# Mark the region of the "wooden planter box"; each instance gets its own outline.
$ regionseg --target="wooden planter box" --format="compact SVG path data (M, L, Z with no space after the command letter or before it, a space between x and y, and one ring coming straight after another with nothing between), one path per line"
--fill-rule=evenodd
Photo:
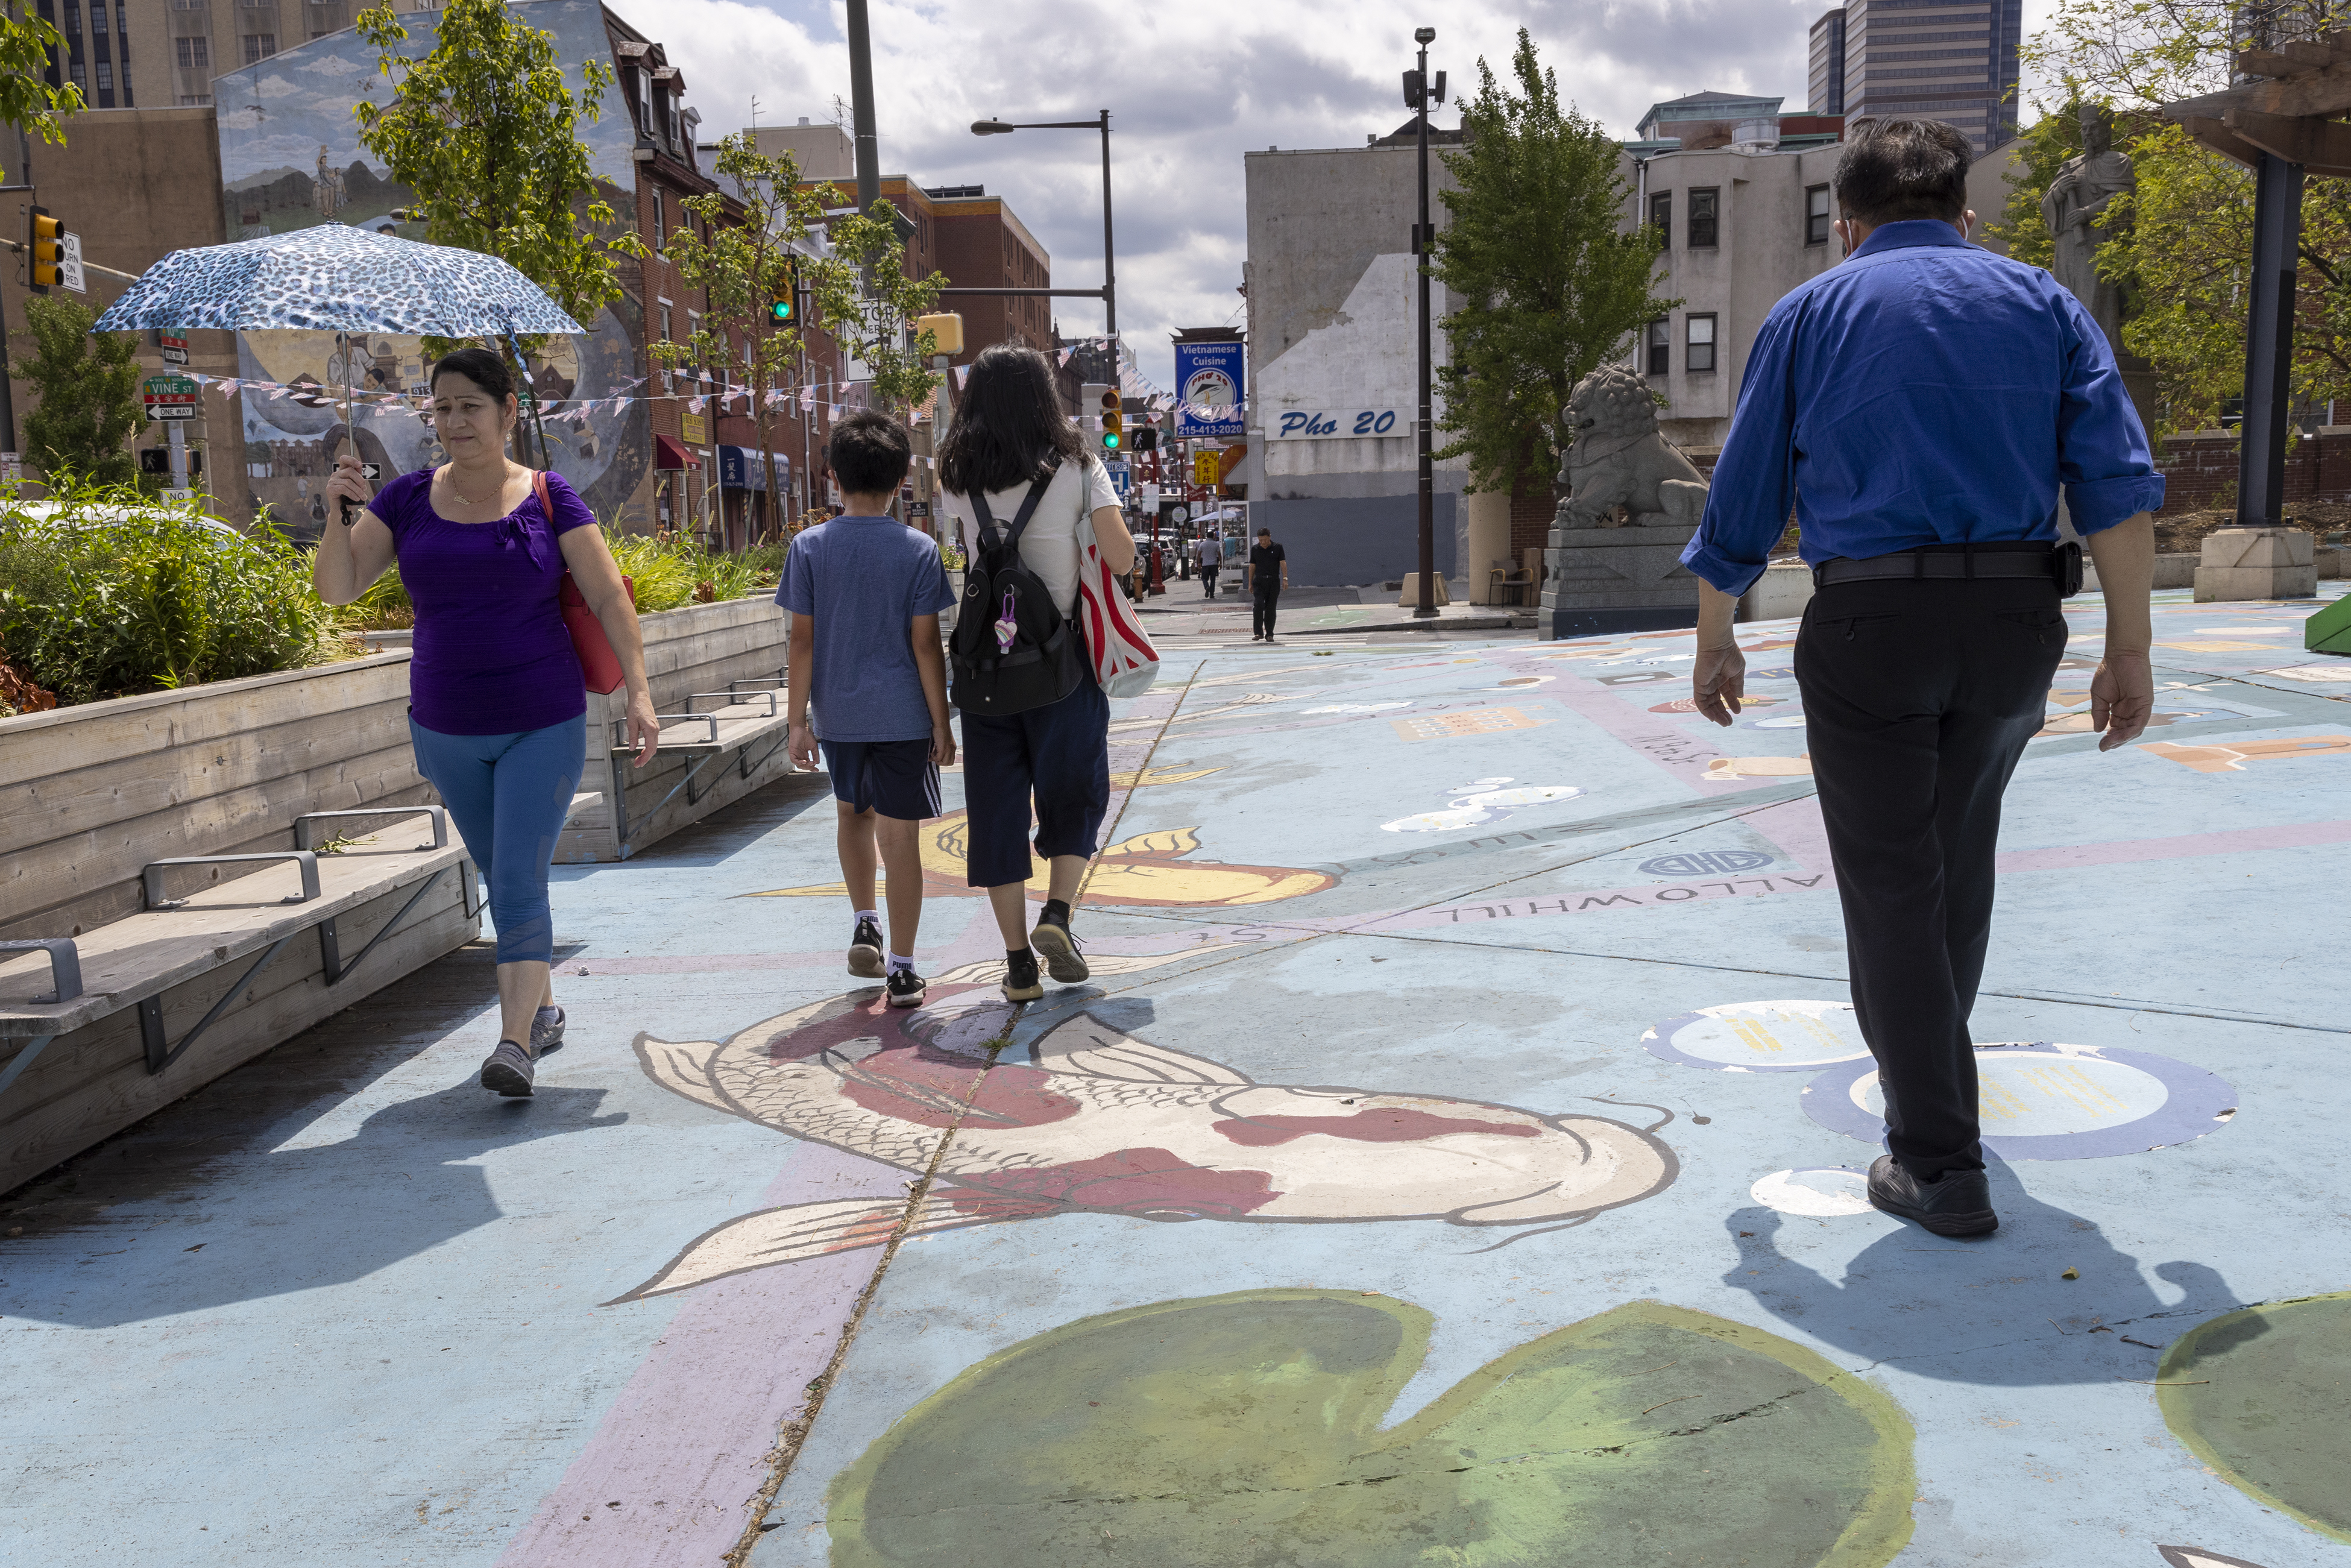
M433 793L416 770L407 727L408 653L403 650L337 664L0 719L0 939L76 937L141 912L141 868L161 859L283 851L292 847L295 818L308 812L433 802ZM167 1070L151 1072L136 1009L125 1009L55 1039L0 1092L0 1192L136 1121L478 935L478 905L467 898L470 868L441 875L410 905L421 878L339 916L347 958L404 908L407 916L339 986L328 988L320 944L297 937ZM176 1039L206 1017L246 971L236 961L157 992L157 1020ZM0 962L0 1004L26 1005L51 988L37 963ZM215 866L172 874L207 895L256 868ZM0 1033L0 1075L26 1047L14 1024ZM413 843L416 821L398 830Z
M701 752L663 750L642 770L610 749L614 725L625 713L625 692L589 696L590 743L580 794L598 798L577 813L558 844L555 859L561 863L610 862L625 858L791 770L780 716L770 730L716 758ZM789 616L764 596L648 614L641 617L648 677L658 714L683 713L695 694L725 693L732 682L775 683L778 716L783 700L781 684L789 641ZM624 809L627 819L625 835L617 816ZM615 788L614 768L623 770L619 789ZM715 705L706 700L695 706L705 712Z

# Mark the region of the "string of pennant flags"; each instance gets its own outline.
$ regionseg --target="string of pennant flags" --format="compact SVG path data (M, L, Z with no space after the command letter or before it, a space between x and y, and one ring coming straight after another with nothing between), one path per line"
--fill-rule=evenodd
M715 404L718 413L751 413L756 395L745 387L702 393L638 392L650 380L640 376L621 383L617 393L589 399L541 400L539 409L546 416L590 415L602 409L615 413L634 403L676 402L698 415ZM242 393L269 401L290 399L311 407L331 406L343 401L340 390L308 379L290 383L254 377L223 377L184 371L179 372L226 398ZM803 415L813 413L821 402L829 417L836 418L852 404L839 395L868 382L831 381L768 391L758 397L772 413L796 403ZM405 412L423 418L429 411L430 398L412 393L352 389L350 397L354 407L386 413ZM1218 417L1222 412L1208 405L1187 405L1122 363L1120 379L1143 387L1147 402L1203 421ZM1059 350L1059 362L1065 367L1080 347L1113 341L1105 338L1078 340ZM1088 414L1078 421L1085 428L1098 427L1100 419Z

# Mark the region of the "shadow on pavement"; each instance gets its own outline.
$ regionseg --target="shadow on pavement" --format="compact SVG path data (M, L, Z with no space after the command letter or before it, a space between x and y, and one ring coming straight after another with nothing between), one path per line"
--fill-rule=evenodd
M1785 1218L1761 1206L1735 1210L1724 1222L1740 1259L1722 1280L1752 1296L1759 1307L1850 1356L1939 1380L1996 1387L2155 1379L2158 1347L2196 1324L2244 1304L2217 1270L2201 1262L2170 1260L2150 1270L2180 1294L2167 1300L2147 1281L2137 1259L2112 1247L2095 1224L2029 1194L2010 1166L1993 1159L1987 1169L2001 1230L1981 1241L1949 1241L1907 1224L1859 1251L1835 1281L1782 1252L1777 1239Z

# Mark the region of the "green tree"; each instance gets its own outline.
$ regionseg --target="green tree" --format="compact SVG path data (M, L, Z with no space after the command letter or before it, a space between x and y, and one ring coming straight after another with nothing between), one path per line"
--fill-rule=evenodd
M16 17L17 5L10 5L7 15L0 15L0 120L57 145L65 140L64 120L88 107L78 87L68 82L61 87L50 88L45 77L54 52L61 57L67 47L66 39L49 21L38 16Z
M1438 371L1446 407L1439 427L1458 435L1437 455L1468 457L1472 490L1513 492L1529 469L1546 476L1556 471L1562 444L1559 413L1578 381L1613 353L1628 335L1680 303L1651 293L1659 235L1646 225L1625 227L1627 186L1617 172L1620 149L1597 123L1561 102L1554 72L1541 66L1528 31L1521 27L1512 62L1515 89L1502 85L1481 57L1479 91L1463 110L1464 150L1443 155L1458 187L1442 194L1452 222L1436 239L1429 272L1463 303L1443 319L1451 361Z
M716 193L687 198L680 204L695 223L682 224L664 241L665 256L688 283L705 291L707 305L697 329L684 341L650 344L652 357L672 365L724 366L749 392L772 507L781 507L783 493L776 473L768 392L788 382L806 339L797 309L789 320L778 321L771 312L774 300L791 298L803 268L811 279L820 267L808 240L822 219L823 202L817 191L802 188L795 158L760 154L750 131L724 138L715 164L717 175L736 187L733 198Z
M914 322L935 308L947 280L940 272L920 279L909 277L895 210L886 200L877 200L867 213L835 220L829 232L829 256L809 275L818 324L868 376L875 406L904 415L930 395L941 378L926 362L937 350L933 334L914 332ZM822 187L820 193L842 202L854 199L838 187Z
M2114 111L2116 145L2131 155L2137 188L2116 199L2100 216L2099 270L2121 288L2126 309L2123 347L2150 362L2161 407L2158 434L2218 424L2225 403L2241 393L2253 199L2251 171L2210 151L2151 112L2160 104L2223 89L2231 81L2234 52L2246 43L2245 6L2235 0L2065 0L2046 29L2027 41L2022 54L2028 72L2057 85L2028 141L1998 234L2021 258L2046 266L2050 250L2037 207L2060 164L2080 146L2073 104L2094 101ZM2324 400L2351 385L2351 181L2314 178L2304 191L2290 391L2297 400ZM2351 23L2351 0L2288 0L2267 7L2283 38Z
M28 329L14 335L32 341L35 352L16 366L16 373L33 386L38 404L24 420L26 455L55 485L69 476L99 485L131 484L140 478L136 461L125 443L144 422L135 339L125 333L93 334L94 313L70 298L34 296L26 300Z
M583 325L621 292L615 256L641 254L636 237L601 197L588 151L576 133L580 117L595 121L613 73L599 60L583 62L583 88L576 99L566 84L553 34L522 24L501 0L447 0L434 49L420 57L401 51L411 36L387 6L360 13L357 30L379 53L379 72L394 85L390 105L355 104L362 144L412 191L432 242L496 256L513 265ZM425 352L437 355L455 344L428 337Z

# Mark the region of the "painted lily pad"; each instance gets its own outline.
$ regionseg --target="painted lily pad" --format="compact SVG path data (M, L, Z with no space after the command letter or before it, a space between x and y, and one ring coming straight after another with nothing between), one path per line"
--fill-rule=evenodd
M2351 1491L2343 1479L2351 1458L2351 1292L2338 1292L2246 1308L2211 1320L2174 1342L2161 1361L2158 1398L2168 1426L2198 1458L2241 1491L2337 1540L2351 1541Z
M979 1362L904 1416L832 1483L828 1499L833 1568L987 1568L1278 1563L1288 1568L1395 1568L1428 1564L1644 1565L1712 1563L1766 1568L1879 1568L1910 1539L1913 1429L1896 1405L1859 1377L1771 1333L1657 1302L1634 1302L1535 1340L1481 1367L1407 1420L1380 1425L1426 1355L1434 1317L1408 1301L1349 1291L1266 1290L1132 1308L1058 1327Z

